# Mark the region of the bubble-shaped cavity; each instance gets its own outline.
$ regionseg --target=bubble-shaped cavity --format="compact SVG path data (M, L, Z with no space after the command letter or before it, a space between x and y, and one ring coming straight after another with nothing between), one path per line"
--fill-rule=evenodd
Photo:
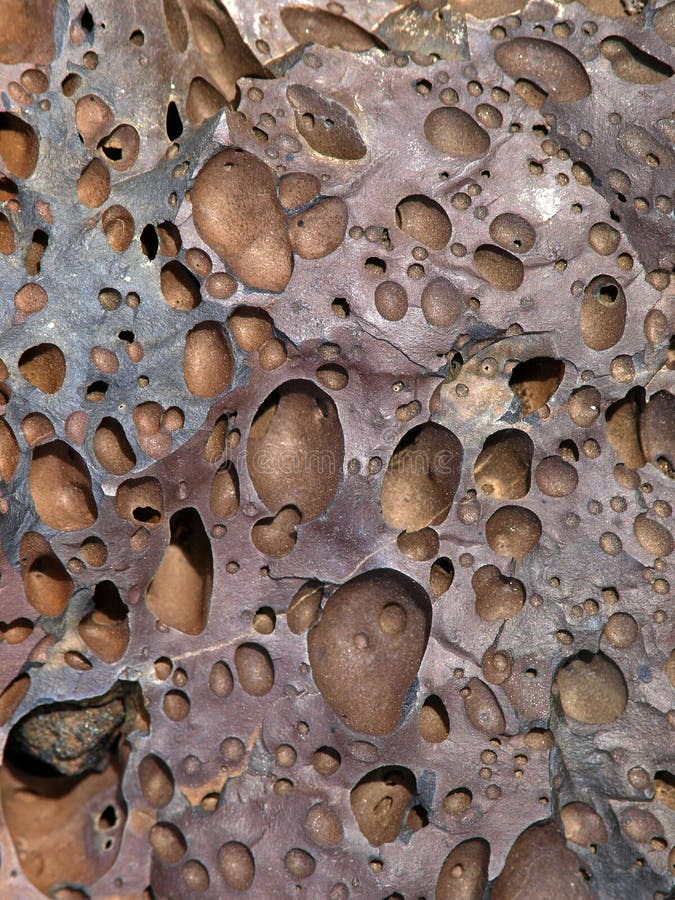
M522 283L524 276L524 268L521 261L503 248L485 244L478 247L473 256L475 266L482 277L498 290L509 292L517 290Z
M604 350L615 345L623 336L626 319L626 298L622 287L615 279L608 275L600 275L593 278L585 288L580 310L580 323L582 337L586 346L594 350Z
M653 21L654 27L656 32L663 41L671 46L675 46L675 4L671 2L666 4L656 11Z
M457 844L445 859L438 876L435 892L435 900L460 900L482 900L487 885L490 850L490 844L483 838L473 838Z
M512 505L505 505L496 510L487 521L485 527L485 534L488 545L496 553L503 556L521 559L533 550L539 541L542 533L542 527L538 516L531 510L524 507Z
M651 308L644 317L643 329L645 336L651 345L657 345L665 341L669 334L668 320L663 312L656 308Z
M223 698L229 696L233 689L234 681L230 667L224 661L220 660L213 664L210 671L208 681L210 690L218 697Z
M110 177L109 170L100 159L94 158L87 165L79 176L76 189L78 198L81 203L91 209L97 208L107 201L110 191Z
M50 617L60 615L65 609L73 590L73 583L65 568L52 549L46 538L36 532L27 532L21 539L19 554L24 590L28 602L42 615Z
M441 250L447 245L452 235L452 227L449 217L441 205L434 200L424 195L416 194L405 197L397 204L395 212L397 226L414 241L430 249Z
M129 479L120 484L115 495L114 506L117 514L134 524L141 525L152 528L156 527L162 522L164 504L162 488L158 480L149 476L136 479Z
M188 87L186 102L186 115L191 125L198 126L221 111L227 104L225 96L205 78L199 76L192 79Z
M112 664L121 658L127 650L130 634L128 619L128 608L121 598L117 587L112 581L106 580L96 585L92 598L93 609L84 615L78 626L78 633L89 649L105 663Z
M267 694L273 688L275 675L273 662L267 650L259 644L248 642L240 645L235 651L234 660L235 666L241 687L247 694L257 697Z
M438 552L440 544L439 538L437 532L431 528L425 528L417 532L409 532L405 531L401 532L397 538L397 548L410 559L416 561L425 561L436 556Z
M237 473L233 464L228 461L214 474L209 494L209 506L214 515L220 519L225 519L235 514L239 507L239 482Z
M49 419L45 416L39 413L30 413L21 421L21 430L27 444L32 447L50 438L55 436L55 431Z
M111 417L105 417L101 421L95 432L93 440L93 448L97 461L109 472L116 475L123 475L130 471L136 464L136 456L124 432L122 425L115 419Z
M472 577L471 583L475 594L475 607L477 615L485 621L496 621L504 619L509 619L517 615L524 606L525 598L525 588L521 581L515 578L505 577L495 566L488 565L478 568Z
M480 679L476 677L472 677L462 692L465 712L468 720L475 729L491 737L502 734L506 726L504 715L500 705L493 691Z
M323 587L320 582L309 581L294 594L289 604L286 615L286 619L289 630L295 634L300 634L305 632L316 622L323 594Z
M325 700L351 730L372 734L387 734L398 725L405 695L418 670L427 642L431 619L431 608L426 594L416 582L393 570L375 570L359 576L341 586L327 602L320 621L308 634L308 648L313 677ZM349 672L343 669L342 659L350 659Z
M188 848L183 834L173 823L160 821L153 825L149 833L149 841L153 851L159 859L168 864L173 864L181 860Z
M605 222L596 222L590 228L588 234L588 241L590 246L598 255L605 256L610 256L616 251L619 245L621 238L620 232L612 226Z
M311 807L306 816L304 824L305 830L313 843L322 848L330 848L338 846L342 841L344 834L342 824L336 811L327 805L320 803Z
M374 298L377 311L384 319L391 321L398 321L404 317L408 311L409 301L407 292L403 286L397 282L391 281L385 281L376 286Z
M353 117L343 106L333 99L324 96L312 88L298 84L290 84L286 90L286 96L295 114L295 123L298 131L312 149L320 155L335 159L348 160L358 160L366 155L367 149Z
M287 353L286 346L282 340L278 338L271 338L262 345L258 353L258 363L262 371L272 371L285 363L287 358Z
M181 868L181 875L183 882L189 891L197 893L203 893L208 890L210 883L210 878L208 870L201 862L195 859L191 859L184 863Z
M633 524L634 533L643 550L655 557L665 558L670 555L675 547L672 533L665 525L651 518L645 513L640 513L635 518Z
M229 318L228 325L233 338L240 349L249 352L259 350L265 342L272 337L273 329L273 321L265 310L250 306L240 306L235 309Z
M582 864L581 859L568 848L555 823L550 819L533 824L521 833L509 851L503 868L492 887L491 900L516 900L520 897L555 897L578 900L591 900L592 895L579 875Z
M171 260L162 267L160 274L160 285L162 293L167 304L174 309L181 311L189 311L196 308L201 303L201 295L199 282L195 277L183 264L176 260Z
M497 108L490 104L478 104L475 110L476 117L480 124L488 128L499 128L503 123L503 118L502 114Z
M287 556L294 548L297 541L296 527L301 523L302 516L295 506L286 506L281 508L275 516L259 519L253 526L251 530L251 540L255 547L265 556L275 558L281 558Z
M349 381L349 376L347 370L338 364L328 363L317 368L316 375L317 379L326 389L335 391L342 390L346 387Z
M439 107L431 112L426 118L424 124L424 133L426 138L433 147L451 157L461 159L477 159L486 154L490 147L490 136L471 115L456 107Z
M672 478L675 470L675 395L667 390L660 390L653 394L640 413L640 440L646 459Z
M234 361L229 340L220 322L206 320L199 323L186 334L183 361L183 373L186 385L191 394L197 397L210 398L222 393L230 386L234 370Z
M409 531L418 531L428 526L442 523L448 515L459 481L463 451L459 439L448 429L436 423L425 423L410 430L401 440L392 455L383 480L380 500L384 517L392 527Z
M420 709L419 718L419 732L423 740L429 743L440 743L446 740L450 731L450 723L447 709L441 698L436 694L428 696Z
M21 375L32 385L47 394L53 394L60 390L66 375L66 362L64 354L58 346L50 343L42 343L29 348L22 353L18 361L18 368Z
M334 498L341 481L344 455L344 439L337 409L333 400L315 385L308 381L294 380L285 383L268 396L257 412L251 426L248 441L247 465L252 482L260 498L271 511L276 512L285 506L293 506L301 513L303 522L321 515Z
M199 171L192 189L192 209L194 224L200 236L228 266L234 274L251 287L258 290L278 292L283 290L290 280L293 269L292 247L287 232L286 217L277 196L275 175L271 169L254 155L238 148L227 148L214 155Z
M160 809L168 805L173 797L175 784L173 775L169 766L157 754L147 754L140 762L137 770L139 782L144 799L154 808Z
M110 131L114 121L114 114L109 105L100 96L90 93L79 98L75 105L75 125L85 147L90 149Z
M566 804L561 810L560 815L566 840L579 845L588 847L594 844L602 844L607 842L608 836L608 831L601 816L586 803L579 801L574 801Z
M248 846L239 842L231 841L222 845L218 850L217 859L218 868L227 886L231 889L240 892L247 891L253 883L255 875L255 865L254 858Z
M640 387L629 391L626 396L620 399L608 407L605 414L605 432L609 443L622 461L629 468L636 469L642 467L646 461L640 438L640 410L643 403L643 397L644 393Z
M558 102L575 102L591 95L591 84L585 69L581 63L570 51L558 44L542 39L519 37L499 44L495 49L494 56L496 62L504 72L514 79L527 79L540 86Z
M653 132L648 130L640 125L629 124L619 133L619 144L624 151L639 162L651 168L657 168L661 167L668 168L675 164L675 153L671 147L670 143L658 139Z
M102 156L111 167L117 171L125 172L134 166L137 160L140 147L140 140L138 132L131 124L121 124L98 143L98 148Z
M280 16L283 24L289 33L300 43L313 42L326 47L336 47L348 52L362 52L376 47L383 48L381 41L375 36L344 16L311 6L287 6L281 9Z
M9 255L13 253L16 245L15 243L14 234L10 223L7 217L4 213L0 213L0 252L5 255Z
M505 429L494 433L486 439L474 465L474 480L484 493L497 499L521 499L526 496L530 489L532 460L534 448L531 438L523 431L516 429Z
M164 713L168 719L174 722L180 722L187 718L190 712L191 704L189 697L184 691L178 690L169 690L164 696L162 703L162 708Z
M626 682L620 669L615 662L602 653L593 654L583 650L579 655L568 658L559 670L555 679L555 684L563 711L568 718L584 723L599 725L614 722L624 711L628 698Z
M149 583L145 593L145 602L148 609L162 623L190 635L200 634L206 626L208 617L213 580L213 556L210 542L196 508L188 507L173 514L170 520L170 541L159 567Z
M422 292L420 305L426 321L432 326L448 328L458 319L463 310L463 305L461 291L455 284L445 277L437 277L428 282Z
M511 655L505 651L492 646L487 649L483 655L481 662L481 666L484 677L490 684L501 684L509 678L512 672L513 662Z
M181 53L186 50L188 43L188 33L187 24L179 2L179 0L162 0L164 19L172 46L177 52Z
M11 481L14 476L19 460L20 453L18 443L13 431L4 418L0 418L0 478L7 483Z
M278 184L278 196L285 209L292 210L306 205L316 198L321 189L321 180L314 175L304 172L289 172L280 178Z
M497 244L512 253L524 254L532 249L536 240L536 232L530 223L523 217L515 213L508 212L497 215L490 224L489 233L492 240Z
M538 410L551 399L562 382L565 371L564 361L550 357L533 357L517 364L512 371L509 381L509 385L520 403L522 416L525 417Z
M628 839L639 844L647 843L650 839L663 834L664 830L661 821L650 811L638 806L626 808L622 813L620 819L621 829Z
M329 197L323 199L308 209L291 218L288 225L291 244L294 252L304 259L319 259L333 253L341 244L345 235L348 217L348 209L343 200L337 197Z
M83 460L73 448L60 439L36 447L33 452L29 476L29 488L37 514L48 527L64 531L76 531L92 525L97 520L97 509L92 490L91 476Z
M4 167L9 174L20 179L27 179L32 175L37 165L39 150L39 143L37 135L33 128L25 121L11 112L0 112L0 158L4 164Z
M453 583L454 577L454 567L451 560L446 557L440 557L432 564L429 575L429 586L432 596L439 597L446 593Z
M395 841L401 832L403 825L403 816L416 792L416 779L409 769L398 766L388 766L373 770L363 777L350 792L350 805L360 831L372 846L377 846Z
M602 398L599 390L595 387L591 385L585 385L572 392L569 398L567 406L567 410L571 420L578 426L586 428L591 426L599 416Z
M616 76L624 81L634 84L654 84L667 79L673 75L673 70L671 66L641 49L623 37L612 35L602 40L599 45L600 52L610 63L613 71Z
M295 879L303 879L312 875L316 868L316 862L313 856L306 851L300 848L293 848L286 853L284 860L284 865L288 873Z
M95 536L91 536L84 539L80 547L79 554L86 564L95 568L104 565L107 560L107 549L105 543L99 538Z
M123 252L129 247L133 239L135 228L135 221L131 213L123 206L116 204L107 208L103 213L101 219L101 226L104 234L111 248L118 252Z
M631 646L637 639L639 632L639 627L633 616L628 613L618 612L609 617L603 629L602 637L610 643L614 647L621 649Z
M545 495L553 497L562 497L567 496L575 491L578 483L578 474L573 465L558 456L549 456L544 458L538 463L535 474L535 479L538 487Z

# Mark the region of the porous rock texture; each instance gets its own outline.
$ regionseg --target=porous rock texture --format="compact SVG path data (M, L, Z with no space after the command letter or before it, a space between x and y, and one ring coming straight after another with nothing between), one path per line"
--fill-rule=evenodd
M675 459L672 52L675 16L673 0L417 0L346 0L319 5L261 0L5 0L0 6L0 807L0 897L33 900L270 897L535 900L670 897L674 858L672 508Z

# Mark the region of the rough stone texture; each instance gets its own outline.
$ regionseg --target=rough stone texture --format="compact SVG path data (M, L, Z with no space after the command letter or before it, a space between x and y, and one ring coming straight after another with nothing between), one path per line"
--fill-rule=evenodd
M496 0L345 1L319 10L298 3L200 0L12 2L0 7L0 744L0 896L114 898L272 896L319 898L445 896L451 888L496 897L667 897L671 884L675 814L672 796L672 625L673 383L672 2ZM347 582L384 572L408 588L398 603L360 593L355 634L339 613ZM340 654L314 673L308 647L323 637L322 607L340 622ZM608 658L621 695L610 716L592 708L605 696L588 661ZM361 734L340 719L340 688L353 710L386 697ZM421 614L415 651L378 661L405 630L412 606ZM104 723L101 698L136 683L143 695ZM584 803L594 827L570 821ZM236 164L247 163L220 180L217 167Z

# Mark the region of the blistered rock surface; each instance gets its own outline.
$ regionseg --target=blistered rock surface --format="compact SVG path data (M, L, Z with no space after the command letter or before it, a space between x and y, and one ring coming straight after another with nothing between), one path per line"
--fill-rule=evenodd
M547 900L667 900L675 868L673 525L675 457L672 93L675 4L672 0L345 0L318 5L297 0L3 0L0 17L0 897L25 900L136 900L306 897L310 900Z

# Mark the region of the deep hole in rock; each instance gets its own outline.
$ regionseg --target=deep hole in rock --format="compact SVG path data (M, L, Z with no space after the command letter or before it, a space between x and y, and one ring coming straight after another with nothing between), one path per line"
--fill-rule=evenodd
M109 160L114 161L119 161L122 159L123 151L121 147L103 144L101 148L103 153Z
M34 231L30 245L24 262L26 273L31 276L39 275L41 270L41 259L47 248L49 239L47 233L40 228Z
M182 120L175 102L171 100L167 107L165 127L167 135L170 141L175 141L180 137L183 132L183 125Z
M186 634L199 634L206 628L213 581L213 556L210 542L199 514L195 508L187 508L174 513L170 520L170 541L160 565L146 589L145 600L147 607L161 622Z
M523 418L535 411L548 402L559 386L564 376L565 367L563 361L549 357L535 357L518 363L514 368L509 381L509 385L520 402Z
M84 31L90 33L94 30L95 24L92 14L89 9L86 4L80 16L80 24Z
M98 817L98 827L103 830L108 830L116 826L118 819L117 812L113 806L108 804Z
M151 224L147 224L143 229L140 236L140 240L143 253L147 256L149 260L154 260L157 254L159 246L159 239L155 227Z
M155 523L159 522L161 515L160 511L150 506L139 507L141 506L133 508L133 516L138 522Z

